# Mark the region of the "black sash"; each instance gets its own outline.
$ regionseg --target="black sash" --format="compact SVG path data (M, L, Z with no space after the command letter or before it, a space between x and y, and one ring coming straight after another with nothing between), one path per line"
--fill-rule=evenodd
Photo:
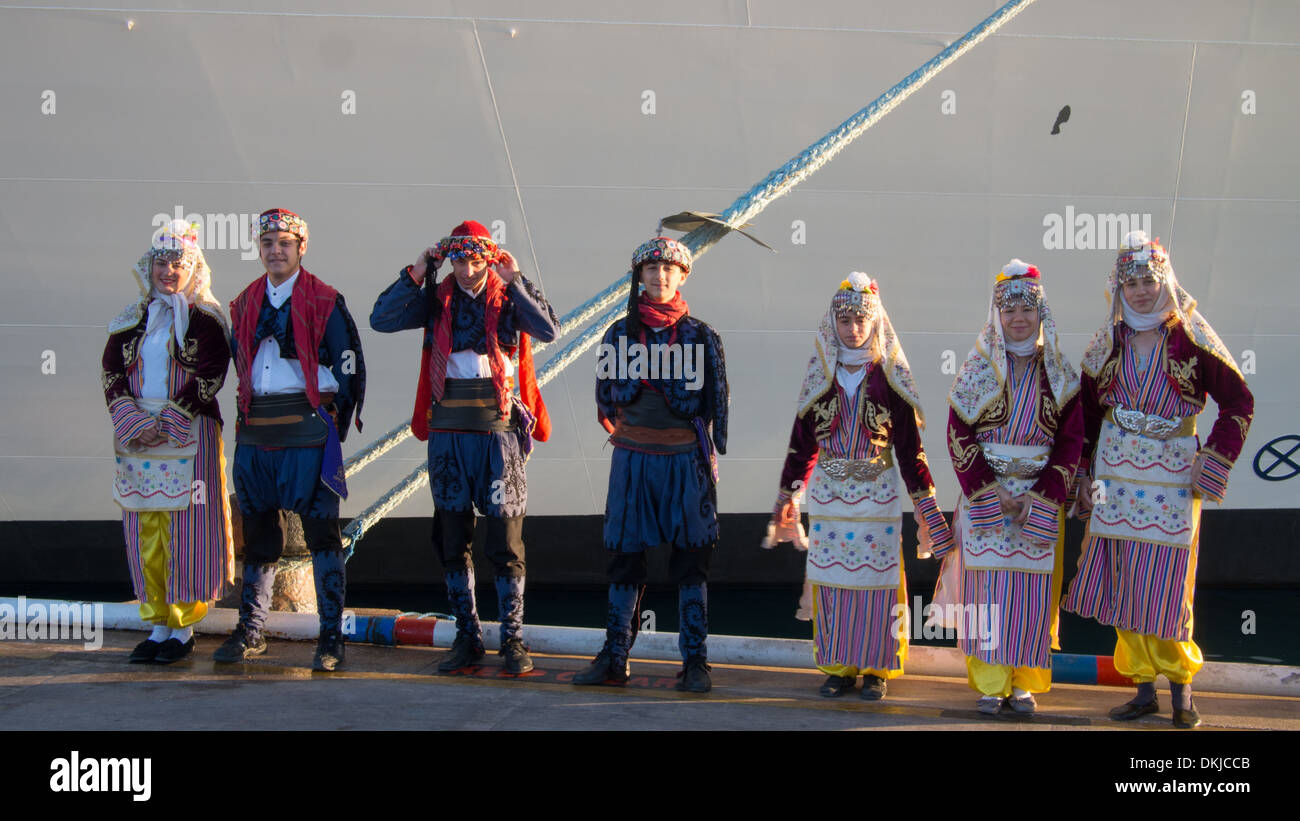
M311 447L324 445L328 435L328 427L312 407L303 393L278 395L253 396L249 413L237 430L236 443L268 447Z
M517 424L517 414L512 407L510 416L506 417L499 411L495 389L491 378L474 378L470 379L450 378L445 382L446 388L442 400L433 405L429 413L428 422L429 430L440 430L502 432L514 430Z

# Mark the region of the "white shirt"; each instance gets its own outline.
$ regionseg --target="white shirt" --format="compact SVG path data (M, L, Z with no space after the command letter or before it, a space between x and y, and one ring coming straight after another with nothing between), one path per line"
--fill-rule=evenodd
M279 345L274 337L266 337L260 345L254 359L251 378L254 395L267 395L305 392L305 383L301 365L297 359L285 359L280 356ZM274 308L279 309L290 296L301 269L297 269L289 279L277 286L267 279L266 298ZM318 365L317 379L319 393L337 392L340 386L331 371L323 365Z
M173 331L172 321L156 323L157 327L151 332L146 332L142 341L139 353L142 371L141 397L166 400L170 399L168 388L168 343ZM151 315L160 312L171 313L171 309L160 300L150 301L148 310Z
M837 365L836 372L836 380L845 390L849 396L853 396L863 380L866 374L867 368L864 366L859 367L856 372L850 372L842 365Z

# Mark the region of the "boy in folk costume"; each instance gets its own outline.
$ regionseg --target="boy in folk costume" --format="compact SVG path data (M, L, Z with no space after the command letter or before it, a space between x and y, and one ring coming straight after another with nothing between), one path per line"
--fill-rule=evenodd
M707 579L711 555L718 538L715 452L725 454L729 398L722 341L714 328L692 316L678 289L692 271L692 253L683 243L665 236L642 243L633 253L627 316L615 322L604 334L597 371L596 400L598 419L609 434L613 449L604 524L604 543L611 556L607 572L610 581L605 644L588 669L575 675L573 684L625 684L629 677L628 658L639 627L639 610L647 572L647 551L667 542L672 546L668 566L679 593L679 648L684 662L677 689L701 694L712 689L707 660Z
M142 619L154 625L152 633L128 657L132 663L172 663L190 654L194 645L192 625L204 618L210 601L220 598L232 578L233 558L221 431L222 420L216 397L224 381L230 360L229 333L221 307L210 291L210 272L198 243L197 227L177 220L164 227L133 269L141 296L112 321L102 361L102 382L115 436L116 456L115 499L122 508L129 568Z
M814 639L818 668L829 675L819 692L825 697L837 697L852 689L860 672L864 676L861 697L870 700L884 698L888 680L900 676L907 653L906 585L902 564L902 515L896 455L906 489L913 502L922 545L942 550L951 544L951 532L938 507L920 435L924 419L908 362L878 295L877 283L856 271L840 284L818 329L815 350L804 379L770 531L772 542L803 541L798 509L800 490L806 488L809 501L810 541L807 558L807 579L813 585Z
M229 639L213 654L216 661L230 662L267 652L262 632L269 611L277 565L285 544L280 510L298 513L312 558L320 628L313 669L332 672L345 659L341 624L346 586L345 561L339 524L339 499L347 496L341 449L355 409L358 431L365 386L365 370L358 332L341 294L300 266L308 241L308 226L300 216L281 208L263 212L254 227L265 272L231 302L240 416L233 473L242 521L245 560L239 622Z
M1138 683L1137 697L1110 712L1113 719L1130 720L1159 710L1154 681L1161 673L1170 681L1174 727L1191 729L1201 722L1192 700L1191 681L1204 660L1191 635L1201 499L1223 500L1231 467L1241 453L1253 416L1254 400L1233 358L1177 280L1167 252L1141 230L1125 237L1108 281L1109 315L1084 352L1082 390L1084 442L1077 499L1080 514L1089 520L1078 569L1063 607L1116 628L1115 670ZM1209 394L1220 411L1203 446L1198 444L1195 422Z
M1057 647L1057 619L1062 577L1063 521L1082 445L1083 425L1079 398L1079 375L1062 353L1037 267L1013 259L997 276L984 327L958 373L949 395L948 447L962 492L954 527L959 548L946 557L935 605L962 604L963 622L958 626L958 647L966 656L969 686L982 694L977 706L982 713L998 714L1006 703L1017 713L1032 714L1036 706L1033 695L1050 689L1050 654Z
M439 670L448 673L477 663L485 653L477 610L471 549L477 510L487 520L486 551L495 568L500 624L500 651L506 672L519 675L535 667L522 641L526 565L522 530L527 498L525 467L534 440L546 441L551 425L535 379L529 337L549 342L559 334L559 321L541 291L523 276L512 254L500 248L482 224L467 220L399 273L397 281L378 297L370 318L371 327L380 333L423 328L423 354L411 427L417 439L428 441L429 482L434 502L433 543L444 569L448 594L457 624L457 635ZM451 260L453 275L436 282L436 272L443 260Z

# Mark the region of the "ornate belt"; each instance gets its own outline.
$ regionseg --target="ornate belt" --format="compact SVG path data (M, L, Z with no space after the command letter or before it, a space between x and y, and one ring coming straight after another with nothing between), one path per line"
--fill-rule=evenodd
M1046 465L1048 457L1011 457L994 454L986 451L984 454L985 460L990 467L997 475L1021 478L1033 478L1038 476Z
M1178 418L1170 419L1153 414L1146 414L1139 411L1118 407L1114 407L1107 410L1106 418L1126 432L1155 439L1162 440L1195 435L1195 417Z
M824 474L829 478L836 481L852 480L861 481L873 481L881 474L893 466L892 453L889 449L885 449L878 458L871 460L836 458L818 458L818 465Z

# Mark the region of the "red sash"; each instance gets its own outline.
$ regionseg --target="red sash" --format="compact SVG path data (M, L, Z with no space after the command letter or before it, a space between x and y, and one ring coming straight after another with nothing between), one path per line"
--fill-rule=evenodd
M313 408L319 408L321 404L318 383L319 349L329 317L336 304L337 292L301 267L291 295L291 319L296 353L302 369L306 395ZM237 400L240 411L246 414L251 406L252 388L251 368L255 356L254 337L266 293L267 274L252 283L231 302L231 315L235 330L237 372L238 376Z

